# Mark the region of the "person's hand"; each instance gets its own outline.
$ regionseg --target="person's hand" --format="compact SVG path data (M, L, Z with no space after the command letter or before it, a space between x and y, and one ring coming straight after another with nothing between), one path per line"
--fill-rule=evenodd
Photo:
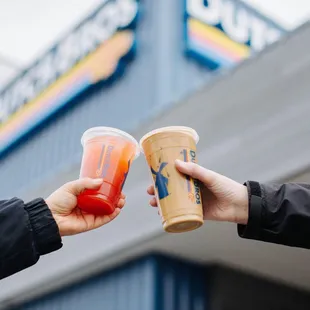
M86 213L81 210L77 207L77 196L86 189L95 189L99 188L103 181L100 179L94 179L86 178L67 183L57 190L46 199L46 203L50 209L55 220L59 228L60 235L65 236L77 234L98 228L108 223L116 218L125 204L125 197L123 193L117 207L114 212L110 215L98 216Z
M247 187L224 176L212 171L206 169L196 164L177 160L176 163L176 168L182 173L200 181L201 185L202 197L204 213L204 219L209 220L233 222L240 224L247 224L248 220L248 194ZM155 195L154 186L150 186L147 191L149 195L153 196ZM157 200L155 196L150 201L150 205L156 207L157 205Z

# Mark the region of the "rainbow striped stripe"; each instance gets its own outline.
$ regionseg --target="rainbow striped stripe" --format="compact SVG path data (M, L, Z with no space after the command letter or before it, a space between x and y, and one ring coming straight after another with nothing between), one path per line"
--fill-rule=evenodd
M211 62L217 67L232 67L237 63L250 56L250 47L244 44L238 43L229 38L226 34L216 27L207 25L199 21L192 18L189 18L186 23L187 49L191 52L196 54L200 57L202 57Z
M101 81L108 80L115 72L119 63L120 59L131 51L134 45L134 33L130 30L125 30L119 32L106 42L105 42L94 51L86 57L67 73L55 82L37 97L23 106L19 111L11 116L8 120L0 126L0 153L5 150L14 143L35 128L47 118L66 105L73 99L93 85Z
M191 178L187 175L186 174L187 186L188 193L192 193L192 189ZM183 158L184 162L189 162L189 158L188 153L189 151L187 149L183 149Z

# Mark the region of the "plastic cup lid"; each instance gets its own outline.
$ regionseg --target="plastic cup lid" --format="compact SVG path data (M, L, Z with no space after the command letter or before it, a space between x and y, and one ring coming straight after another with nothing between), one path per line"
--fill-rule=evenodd
M94 127L85 131L83 135L82 134L81 143L83 147L85 143L85 142L93 138L103 136L118 136L123 138L131 142L135 145L136 148L135 159L140 155L140 150L139 145L136 139L129 134L121 130L115 128L109 127Z
M141 138L139 144L142 151L143 151L143 147L142 146L143 142L152 136L159 133L168 132L180 132L189 135L195 140L196 144L199 142L199 136L197 132L193 129L189 127L181 126L171 126L167 127L164 127L156 129L148 133Z

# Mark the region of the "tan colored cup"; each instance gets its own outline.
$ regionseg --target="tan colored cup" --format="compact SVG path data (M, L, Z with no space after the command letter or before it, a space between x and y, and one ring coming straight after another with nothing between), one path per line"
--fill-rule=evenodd
M188 127L174 126L157 129L147 134L140 140L140 145L144 153L152 174L157 198L163 225L165 232L177 233L189 231L196 229L203 225L203 213L201 195L200 189L198 181L192 179L179 173L175 167L175 160L178 159L185 161L189 161L196 162L196 145L199 139L198 135L195 130Z

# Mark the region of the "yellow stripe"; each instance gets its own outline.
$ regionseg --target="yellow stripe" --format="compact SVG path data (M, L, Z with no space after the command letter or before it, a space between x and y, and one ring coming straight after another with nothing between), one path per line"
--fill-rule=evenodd
M69 82L80 69L88 59L88 57L67 73L65 74L61 77L49 87L44 90L39 96L25 104L23 107L14 114L12 114L6 122L0 125L0 130L2 130L4 126L6 126L26 112L27 112L32 109L35 109L38 102L46 100L53 97L59 90L61 88L64 86L68 85ZM91 56L90 54L89 57Z
M10 116L6 122L0 125L0 131L3 131L5 127L9 127L14 121L19 121L18 119L25 113L30 112L31 110L35 111L41 101L47 100L55 96L59 90L66 87L79 73L79 71L86 70L92 77L94 83L98 82L102 78L107 77L115 71L115 68L120 57L128 52L132 45L134 39L132 31L123 31L114 35L109 41L105 42L96 50L87 56L75 66L42 92L39 96L25 104L23 107L14 114ZM103 62L107 57L107 51L111 55L109 61ZM111 48L119 47L111 54ZM114 62L114 66L110 65Z
M250 48L244 44L239 43L234 41L231 39L224 33L219 29L205 24L192 18L188 20L188 25L189 29L198 34L202 36L207 38L211 38L215 43L230 51L233 51L237 56L244 57L248 56L250 52Z
M101 160L102 160L100 166L100 172L102 172L105 160L105 157L108 149L108 145L105 145L105 149Z

